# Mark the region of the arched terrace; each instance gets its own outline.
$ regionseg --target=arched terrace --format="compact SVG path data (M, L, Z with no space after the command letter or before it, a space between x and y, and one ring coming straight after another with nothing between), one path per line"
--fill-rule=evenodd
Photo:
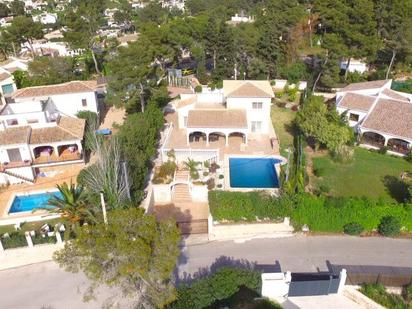
M191 143L195 143L206 142L207 144L207 134L203 132L199 131L194 131L189 134L189 142Z
M389 140L388 138L387 146L390 151L396 152L404 155L408 154L411 150L411 144L408 142L402 139L394 138L390 138Z
M361 139L361 143L369 145L380 148L385 146L385 141L386 143L385 137L375 132L364 132Z

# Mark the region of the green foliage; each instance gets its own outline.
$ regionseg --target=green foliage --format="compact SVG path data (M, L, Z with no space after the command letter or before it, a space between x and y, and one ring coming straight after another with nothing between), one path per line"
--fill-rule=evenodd
M57 241L55 236L42 235L37 233L36 234L35 236L32 236L32 241L34 245L43 244L55 244L56 242Z
M11 26L7 27L7 31L3 30L2 33L2 37L4 36L6 39L14 43L18 46L25 43L28 43L33 52L32 46L33 40L43 38L42 26L39 22L34 22L31 17L22 16L18 16L13 19Z
M176 163L172 161L169 160L161 165L154 177L153 182L157 184L166 183L170 183L172 180L177 167Z
M412 151L410 152L405 156L405 160L412 163Z
M158 222L153 215L145 215L143 210L139 208L130 208L126 210L113 210L108 213L108 224L100 223L92 226L87 225L80 228L76 239L70 242L66 242L63 250L56 252L54 257L61 267L73 272L82 270L94 285L106 284L117 287L124 293L125 297L129 297L145 307L161 307L174 300L175 296L174 288L171 279L179 254L178 243L180 238L178 229L173 221Z
M178 289L178 293L177 300L168 306L169 309L204 308L209 307L217 301L226 299L238 292L241 287L245 287L258 293L260 293L261 285L261 274L256 271L246 269L225 267L221 268L212 275L198 280L189 286L184 286Z
M383 235L383 236L392 237L399 235L402 227L400 220L396 217L391 215L390 216L386 216L382 218L378 228L379 233Z
M365 284L361 287L360 291L365 295L386 308L391 309L409 309L410 307L402 298L401 296L387 292L385 287L380 284Z
M72 57L38 57L32 61L28 65L28 73L26 77L25 84L31 86L47 85L63 83L77 79L79 79L74 73L74 69L75 63Z
M195 88L195 92L197 93L201 93L202 91L202 86L201 85L197 85Z
M223 191L209 191L209 205L211 213L214 219L219 221L226 220L237 222L246 221L254 221L257 219L255 218L276 220L281 219L291 213L291 209L293 205L290 199L286 196L278 199L274 199L262 192L252 192L248 193Z
M412 205L396 204L391 204L378 200L363 198L337 198L311 195L306 193L302 193L294 196L289 196L285 195L279 198L272 198L260 192L243 193L239 192L215 191L209 192L209 204L211 213L214 219L219 221L226 220L235 222L250 221L255 221L256 218L263 219L267 218L273 220L282 219L287 216L291 218L293 225L298 229L306 223L312 231L341 233L346 224L352 222L357 222L364 227L365 231L371 231L377 229L380 223L382 217L389 216L396 217L399 222L404 226L406 231L412 231Z
M208 190L213 190L215 187L215 179L213 178L209 178L207 181L207 186Z
M388 149L388 148L387 146L383 146L379 148L378 153L381 154L385 155L387 153Z
M24 234L16 231L14 232L9 233L9 237L4 237L4 234L1 239L4 249L9 249L23 247L27 246L27 242Z
M354 152L354 148L346 145L341 145L332 151L332 157L334 160L334 161L342 163L347 163L353 160Z
M344 225L343 230L345 234L352 235L357 235L361 234L364 229L362 225L356 222L351 222L349 223Z
M142 191L144 187L148 170L152 163L151 162L152 157L156 154L156 148L158 133L163 124L163 115L161 110L153 103L149 103L146 109L145 113L140 113L130 114L122 126L121 126L117 135L120 143L123 156L127 162L129 177L131 181L131 190L136 201L141 199L142 195Z
M335 109L328 109L322 98L324 97L311 96L303 105L303 106L297 115L297 123L301 131L308 137L312 137L318 142L324 145L330 150L334 150L350 141L353 135L353 131L346 123L342 122Z
M93 141L91 141L91 135L96 133L95 132L95 131L98 127L99 123L99 119L97 114L93 112L89 111L79 111L76 115L78 118L86 120L85 129L84 139L83 144L85 150L90 152L93 148Z
M305 63L301 61L297 61L299 62L294 62L294 63L284 67L280 70L280 73L281 77L286 79L289 83L294 84L295 84L302 80L306 80L308 76L308 69Z

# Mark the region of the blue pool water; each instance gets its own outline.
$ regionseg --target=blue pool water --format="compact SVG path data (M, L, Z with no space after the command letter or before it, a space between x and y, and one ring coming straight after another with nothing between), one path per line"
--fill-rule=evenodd
M230 180L230 186L233 188L278 188L279 184L277 175L274 164L282 162L280 160L269 158L229 158Z
M21 212L30 211L40 207L52 207L47 205L48 200L54 196L60 197L62 196L60 192L53 192L49 193L43 193L27 195L17 195L14 199L10 208L9 213L17 213Z

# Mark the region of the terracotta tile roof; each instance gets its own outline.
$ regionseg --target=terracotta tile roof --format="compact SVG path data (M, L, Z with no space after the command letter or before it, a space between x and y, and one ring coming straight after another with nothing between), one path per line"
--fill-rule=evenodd
M387 83L391 81L392 80L377 80L379 81L374 81L355 83L351 84L341 89L341 91L345 92L348 91L354 91L370 89L376 89L381 88Z
M251 97L249 98L258 97L270 98L274 97L274 94L272 88L268 80L223 80L223 92L226 97Z
M63 116L58 119L58 126L65 130L69 132L73 135L77 137L82 139L84 135L84 133L86 121L83 119L71 117L65 117Z
M4 131L0 131L0 145L24 144L28 143L29 137L30 137L31 127L29 126L21 126L23 127L9 128L5 129Z
M215 128L247 128L247 123L246 112L243 110L239 110L234 109L230 110L190 110L188 114L188 119L187 128L198 128L202 127Z
M170 98L174 98L180 95L181 94L193 94L193 92L190 88L180 87L176 87L168 86L167 88Z
M43 144L64 141L68 141L80 139L83 139L84 133L85 124L85 120L72 117L60 117L57 122L57 126L36 129L32 129L30 140L30 144Z
M386 134L411 140L412 138L412 103L386 99L379 99L374 108L362 124L362 128L375 130Z
M179 100L177 103L177 107L178 109L195 103L197 100L196 94L191 97L183 100Z
M405 97L401 95L397 92L390 89L384 89L381 93L392 99L404 101L409 102L409 100Z
M368 112L376 99L376 97L374 97L353 93L346 93L338 104L338 106L344 108L352 110L356 110L366 112Z
M0 81L3 81L11 77L11 75L9 73L5 72L4 73L0 73Z
M70 93L75 93L90 92L95 90L93 86L97 82L93 81L73 81L69 82L60 84L43 86L29 87L20 89L13 93L12 97L16 98L29 97L43 97L52 95L56 95Z

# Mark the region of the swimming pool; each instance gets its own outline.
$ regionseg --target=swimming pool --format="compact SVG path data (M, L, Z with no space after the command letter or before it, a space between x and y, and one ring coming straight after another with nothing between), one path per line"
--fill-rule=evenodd
M229 158L230 187L235 188L279 188L278 176L274 165L282 161L281 160L272 158Z
M60 192L56 191L57 192L48 192L35 194L23 195L16 195L13 201L9 210L9 214L14 213L26 212L31 211L37 208L44 207L52 207L47 205L48 200L55 196L60 197L62 196Z

